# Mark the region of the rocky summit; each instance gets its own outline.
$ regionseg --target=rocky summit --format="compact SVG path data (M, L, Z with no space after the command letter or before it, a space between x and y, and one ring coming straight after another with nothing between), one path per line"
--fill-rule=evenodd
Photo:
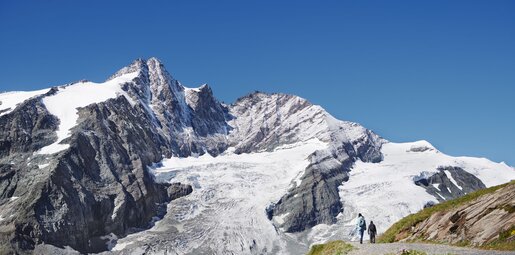
M168 72L158 59L136 60L101 83L82 81L32 92L7 92L0 95L0 253L30 253L34 250L45 253L115 253L228 254L298 254L306 251L311 243L337 238L348 238L358 211L373 220L381 233L397 220L426 206L461 196L476 190L515 180L515 169L503 163L495 163L483 158L453 157L444 154L425 141L409 143L393 143L357 123L337 120L321 107L294 95L253 92L228 105L218 101L208 85L192 88L185 87Z

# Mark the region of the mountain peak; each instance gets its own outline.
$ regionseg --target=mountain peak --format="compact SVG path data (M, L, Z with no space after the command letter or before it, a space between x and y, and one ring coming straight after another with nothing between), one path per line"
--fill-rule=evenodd
M127 73L140 72L140 74L150 74L150 73L159 75L168 76L167 78L173 79L167 71L161 61L155 57L152 57L148 59L140 58L135 59L132 63L120 69L107 79L107 81L111 80Z
M169 73L164 66L157 58L153 57L149 59L146 62L147 69L150 77L154 77L160 79L164 82L166 80L174 80L172 76Z
M142 70L144 70L148 69L146 62L144 59L139 58L135 60L130 64L120 69L108 78L106 81L108 81L123 75L126 74L135 72L139 71L141 73Z
M0 228L7 229L0 239L0 250L13 253L29 253L40 244L68 247L81 253L110 251L106 242L88 242L104 236L125 247L119 252L129 254L148 246L157 252L176 249L177 240L184 244L173 253L190 253L195 252L251 254L261 250L295 254L320 238L334 238L351 230L357 210L376 222L379 234L398 219L431 204L466 194L479 187L495 185L515 179L515 169L483 159L464 157L452 157L438 151L427 141L400 144L387 141L359 124L336 119L321 107L295 95L276 93L253 92L230 105L219 104L208 85L187 89L170 76L158 58L137 59L114 74L108 83L73 84L49 90L0 94L0 173ZM153 230L132 234L134 228L145 226L156 215L164 217L159 230L173 235L154 235ZM158 215L163 204L188 193L191 197L174 202L165 215ZM225 245L224 240L256 240L251 245ZM188 216L179 224L185 231L176 231L178 224L173 218L178 214ZM241 223L253 222L253 228L240 228ZM291 239L283 232L301 232ZM198 236L212 238L199 245ZM318 224L325 224L321 229L308 230ZM291 243L295 250L290 250L282 243ZM225 228L217 228L220 222L228 222ZM170 182L192 184L187 186ZM42 173L32 177L34 171Z
M162 62L157 58L156 57L152 57L150 58L146 61L147 65L152 65L150 64L154 65L163 66Z

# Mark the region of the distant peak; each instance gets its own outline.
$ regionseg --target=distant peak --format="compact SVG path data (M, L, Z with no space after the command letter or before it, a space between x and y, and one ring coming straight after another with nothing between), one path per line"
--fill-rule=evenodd
M139 59L135 59L132 63L125 67L121 69L120 70L120 71L125 69L126 70L135 70L142 69L146 68L147 64L146 65L146 60L141 58L137 58Z
M209 85L208 84L204 84L196 88L194 88L184 87L188 94L189 93L205 93L212 94L212 91Z
M150 57L146 62L149 72L159 72L164 74L164 73L168 74L168 73L161 61L154 57Z
M123 75L126 74L136 72L140 72L143 70L148 69L147 65L144 59L139 58L135 60L130 64L120 69L108 78L106 81L108 81Z
M205 84L201 85L198 89L199 89L199 91L203 92L212 93L211 87L207 84Z
M170 81L174 80L174 79L171 74L167 71L165 67L157 58L153 57L146 61L147 68L148 74L151 79L155 79L163 81L167 80Z
M159 59L155 57L152 57L150 58L146 61L147 65L151 65L151 64L155 65L159 65L161 66L163 65L161 61Z
M172 78L170 74L166 70L162 63L157 57L152 57L148 59L140 58L136 59L129 65L122 68L112 75L106 80L111 80L122 75L129 73L138 72L146 74L151 73L158 73L162 75L168 76Z
M284 101L294 100L308 105L312 105L310 102L303 98L295 95L282 93L270 93L256 90L244 96L237 99L236 100L233 104L237 104L246 101L267 100L275 100L280 99Z

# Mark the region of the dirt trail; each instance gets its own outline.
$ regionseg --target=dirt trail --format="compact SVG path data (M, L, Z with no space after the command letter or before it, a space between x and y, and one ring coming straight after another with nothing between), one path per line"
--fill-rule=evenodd
M359 244L359 242L349 242L357 249L349 253L349 255L381 255L389 253L398 254L402 249L411 250L416 250L425 252L432 255L434 254L445 255L449 254L458 255L515 255L515 251L495 251L474 249L470 248L460 247L445 245L436 244L414 243L381 243L371 244L369 243Z

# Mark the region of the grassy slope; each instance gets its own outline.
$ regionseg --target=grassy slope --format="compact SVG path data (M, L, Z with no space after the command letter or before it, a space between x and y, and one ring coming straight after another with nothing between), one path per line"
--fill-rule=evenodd
M342 241L331 241L324 244L313 245L307 255L344 255L354 249L354 247L353 246Z
M475 199L483 195L494 192L499 189L509 185L515 185L515 180L502 185L492 187L474 192L453 200L450 200L425 209L417 213L409 215L399 221L393 225L384 233L378 238L378 242L396 242L396 236L402 232L408 230L412 227L428 218L434 213L442 211L446 211L462 205ZM513 228L505 233L501 233L499 240L484 246L486 248L509 250L515 250L515 244L512 240L510 243L507 239L514 235L515 232Z

